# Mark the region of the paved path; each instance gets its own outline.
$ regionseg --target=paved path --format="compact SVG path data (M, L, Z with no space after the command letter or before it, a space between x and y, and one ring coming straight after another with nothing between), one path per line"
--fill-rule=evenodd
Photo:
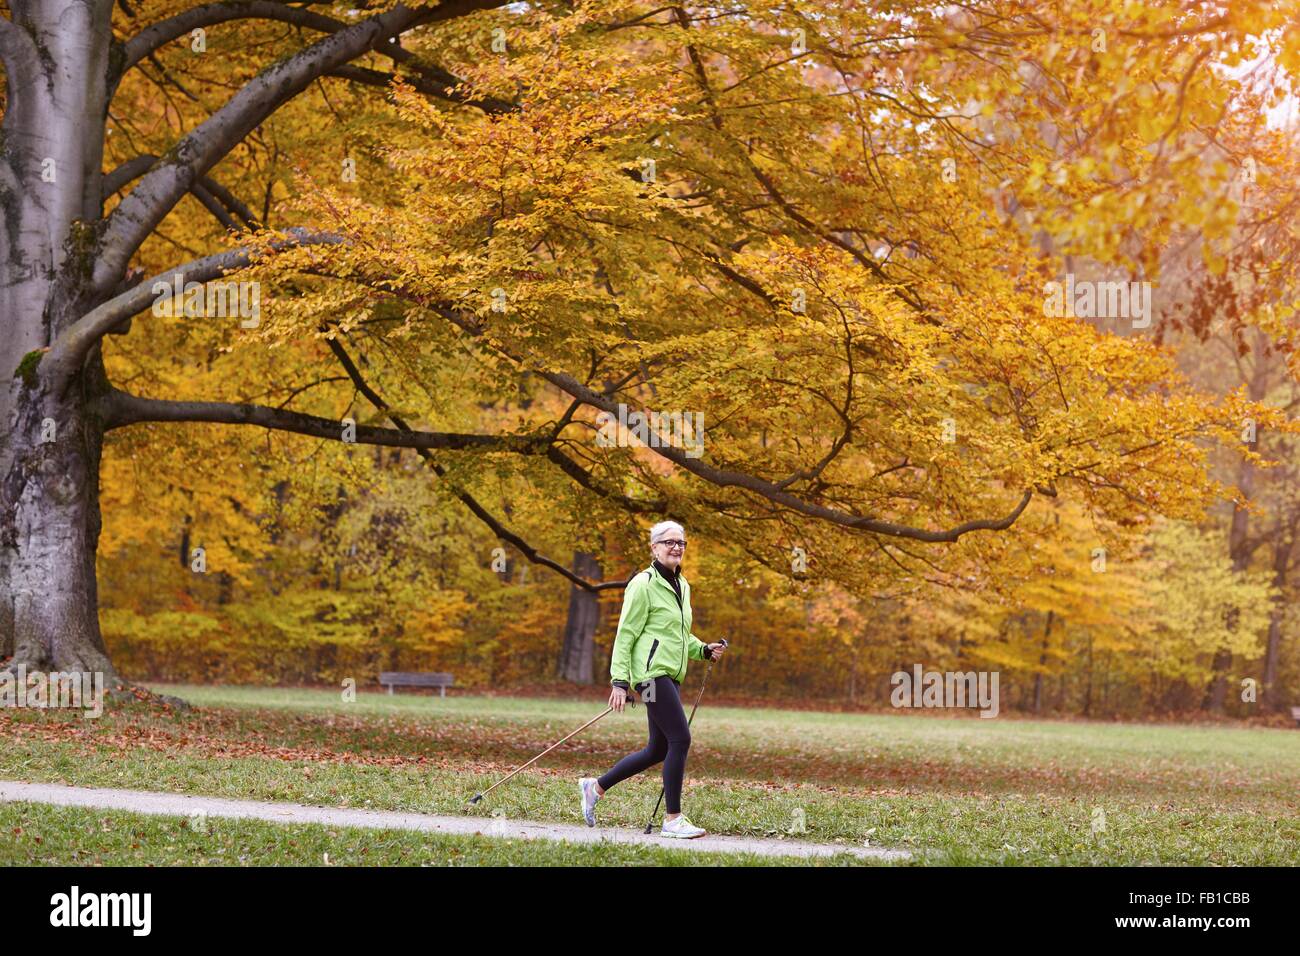
M789 840L710 835L690 840L676 840L631 829L619 829L465 816L441 816L402 812L328 808L289 803L277 803L130 790L73 787L65 785L0 781L0 801L27 801L66 806L89 807L188 817L203 812L206 816L265 820L277 823L395 829L511 838L546 839L580 843L610 842L719 853L748 852L768 856L828 856L839 853L884 860L902 860L911 856L907 851L879 848L807 843Z

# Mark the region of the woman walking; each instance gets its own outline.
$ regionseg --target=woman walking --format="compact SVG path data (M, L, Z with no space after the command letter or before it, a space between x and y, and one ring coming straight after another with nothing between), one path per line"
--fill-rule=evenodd
M631 686L637 690L646 706L650 737L645 748L624 757L600 778L581 778L582 815L589 826L595 826L594 806L607 790L621 781L662 761L666 813L660 835L675 838L695 838L706 833L681 814L680 795L691 735L679 692L689 659L719 660L726 648L721 644L704 644L691 633L692 616L689 586L680 569L686 546L684 528L674 521L663 521L650 529L651 566L637 574L627 586L612 655L610 706L622 713Z

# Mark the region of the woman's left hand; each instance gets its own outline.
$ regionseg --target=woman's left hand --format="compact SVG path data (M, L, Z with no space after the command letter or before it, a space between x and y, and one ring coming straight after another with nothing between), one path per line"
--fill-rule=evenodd
M710 652L709 660L714 661L719 660L724 652L725 652L726 646L720 643L708 644L707 646Z

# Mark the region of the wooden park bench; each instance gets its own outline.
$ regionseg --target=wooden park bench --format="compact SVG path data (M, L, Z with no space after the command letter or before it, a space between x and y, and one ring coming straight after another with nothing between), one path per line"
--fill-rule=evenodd
M440 697L445 697L446 688L453 685L453 676L448 673L392 672L381 672L379 680L381 686L387 686L389 695L392 695L394 686L418 687L437 687L440 691Z
M1296 722L1297 726L1300 727L1300 707L1291 707L1290 712L1292 717Z

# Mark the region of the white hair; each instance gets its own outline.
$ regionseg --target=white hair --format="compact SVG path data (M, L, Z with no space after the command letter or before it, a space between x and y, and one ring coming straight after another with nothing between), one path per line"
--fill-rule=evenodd
M685 532L682 526L677 522L670 520L665 520L654 525L650 531L650 544L652 545L668 535L670 531L676 531L684 537Z

